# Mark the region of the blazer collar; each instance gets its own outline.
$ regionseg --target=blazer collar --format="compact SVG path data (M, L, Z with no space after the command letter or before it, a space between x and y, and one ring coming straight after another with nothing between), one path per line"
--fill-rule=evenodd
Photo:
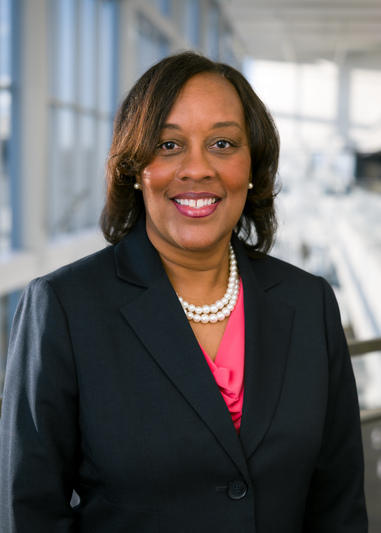
M293 313L288 307L270 296L266 292L280 281L259 263L248 258L241 242L234 235L234 245L244 289L246 331L245 338L246 355L245 366L245 394L240 439L237 434L226 406L186 317L161 263L158 253L147 237L144 217L140 217L132 232L114 248L118 276L141 289L136 296L122 307L121 312L139 337L142 343L170 379L209 427L250 484L250 480L246 460L262 440L273 418L280 392L285 366Z

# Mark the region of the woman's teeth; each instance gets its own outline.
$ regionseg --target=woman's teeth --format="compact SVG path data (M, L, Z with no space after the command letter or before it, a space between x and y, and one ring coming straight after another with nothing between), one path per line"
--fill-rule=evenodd
M183 206L187 206L198 209L208 205L211 205L217 202L217 198L208 198L206 199L175 199L174 201L178 204Z

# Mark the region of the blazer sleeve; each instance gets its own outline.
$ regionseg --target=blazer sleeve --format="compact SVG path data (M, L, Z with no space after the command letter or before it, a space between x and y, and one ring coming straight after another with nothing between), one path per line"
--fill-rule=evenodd
M4 392L0 442L0 529L2 533L33 533L47 531L58 533L67 533L75 531L70 503L75 473L78 444L78 395L76 374L70 337L65 314L53 289L47 281L41 278L31 283L27 288L18 306L15 316L11 334Z
M305 514L304 533L367 533L368 525L364 493L364 463L357 391L348 349L341 323L340 314L334 294L329 284L322 280L324 291L324 299L327 351L329 356L329 391L324 431L318 460L311 485Z

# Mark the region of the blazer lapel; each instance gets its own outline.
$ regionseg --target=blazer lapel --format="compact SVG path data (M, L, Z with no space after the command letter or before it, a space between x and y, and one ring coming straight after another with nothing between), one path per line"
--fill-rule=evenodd
M272 279L267 271L265 278L257 275L266 268L266 259L262 259L252 262L247 256L241 243L236 238L235 247L244 289L245 323L245 388L240 438L247 460L262 441L272 421L276 409L282 386L286 365L294 314L294 310L287 305L271 296L269 289L282 281L278 279Z
M141 288L132 300L125 304L121 310L124 317L131 325L145 347L176 387L211 430L249 483L250 479L244 454L239 439L224 401L171 284L163 268L157 252L149 241L140 218L137 228L117 245L115 253L118 275Z

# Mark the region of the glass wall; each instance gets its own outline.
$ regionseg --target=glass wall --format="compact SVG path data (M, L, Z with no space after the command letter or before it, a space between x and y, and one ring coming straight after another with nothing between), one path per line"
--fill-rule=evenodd
M11 0L0 0L0 254L11 247L11 232L12 222L11 199L10 164L11 115L12 105L12 71L11 67L12 61L11 38L12 40L11 23Z
M116 104L117 0L51 0L50 25L50 99L49 194L48 233L53 237L96 225L98 220L103 200L104 164L112 133L112 123Z
M220 61L228 64L241 71L242 66L235 53L234 48L234 36L233 32L229 26L226 24L221 33L220 38Z
M12 235L14 227L13 218L15 209L11 208L16 200L12 192L13 169L11 162L11 142L14 142L14 133L12 129L12 118L14 114L14 107L13 50L14 18L16 14L14 10L15 3L10 0L0 0L0 256L5 257L15 243ZM11 292L0 296L0 397L3 388L5 365L10 326L19 295Z
M136 59L137 69L137 78L150 66L168 54L170 50L170 44L168 39L160 33L160 31L149 21L143 16L139 16L138 19L137 45L136 49L137 53Z
M159 12L166 16L170 16L171 14L171 0L150 0L152 4L156 7Z
M187 41L195 48L199 47L200 43L200 0L185 0L184 10L185 12L184 19L185 29L185 33Z
M207 16L208 20L208 29L206 37L206 52L209 57L213 60L219 60L219 47L220 31L219 27L220 23L220 13L218 7L213 3L209 5Z

